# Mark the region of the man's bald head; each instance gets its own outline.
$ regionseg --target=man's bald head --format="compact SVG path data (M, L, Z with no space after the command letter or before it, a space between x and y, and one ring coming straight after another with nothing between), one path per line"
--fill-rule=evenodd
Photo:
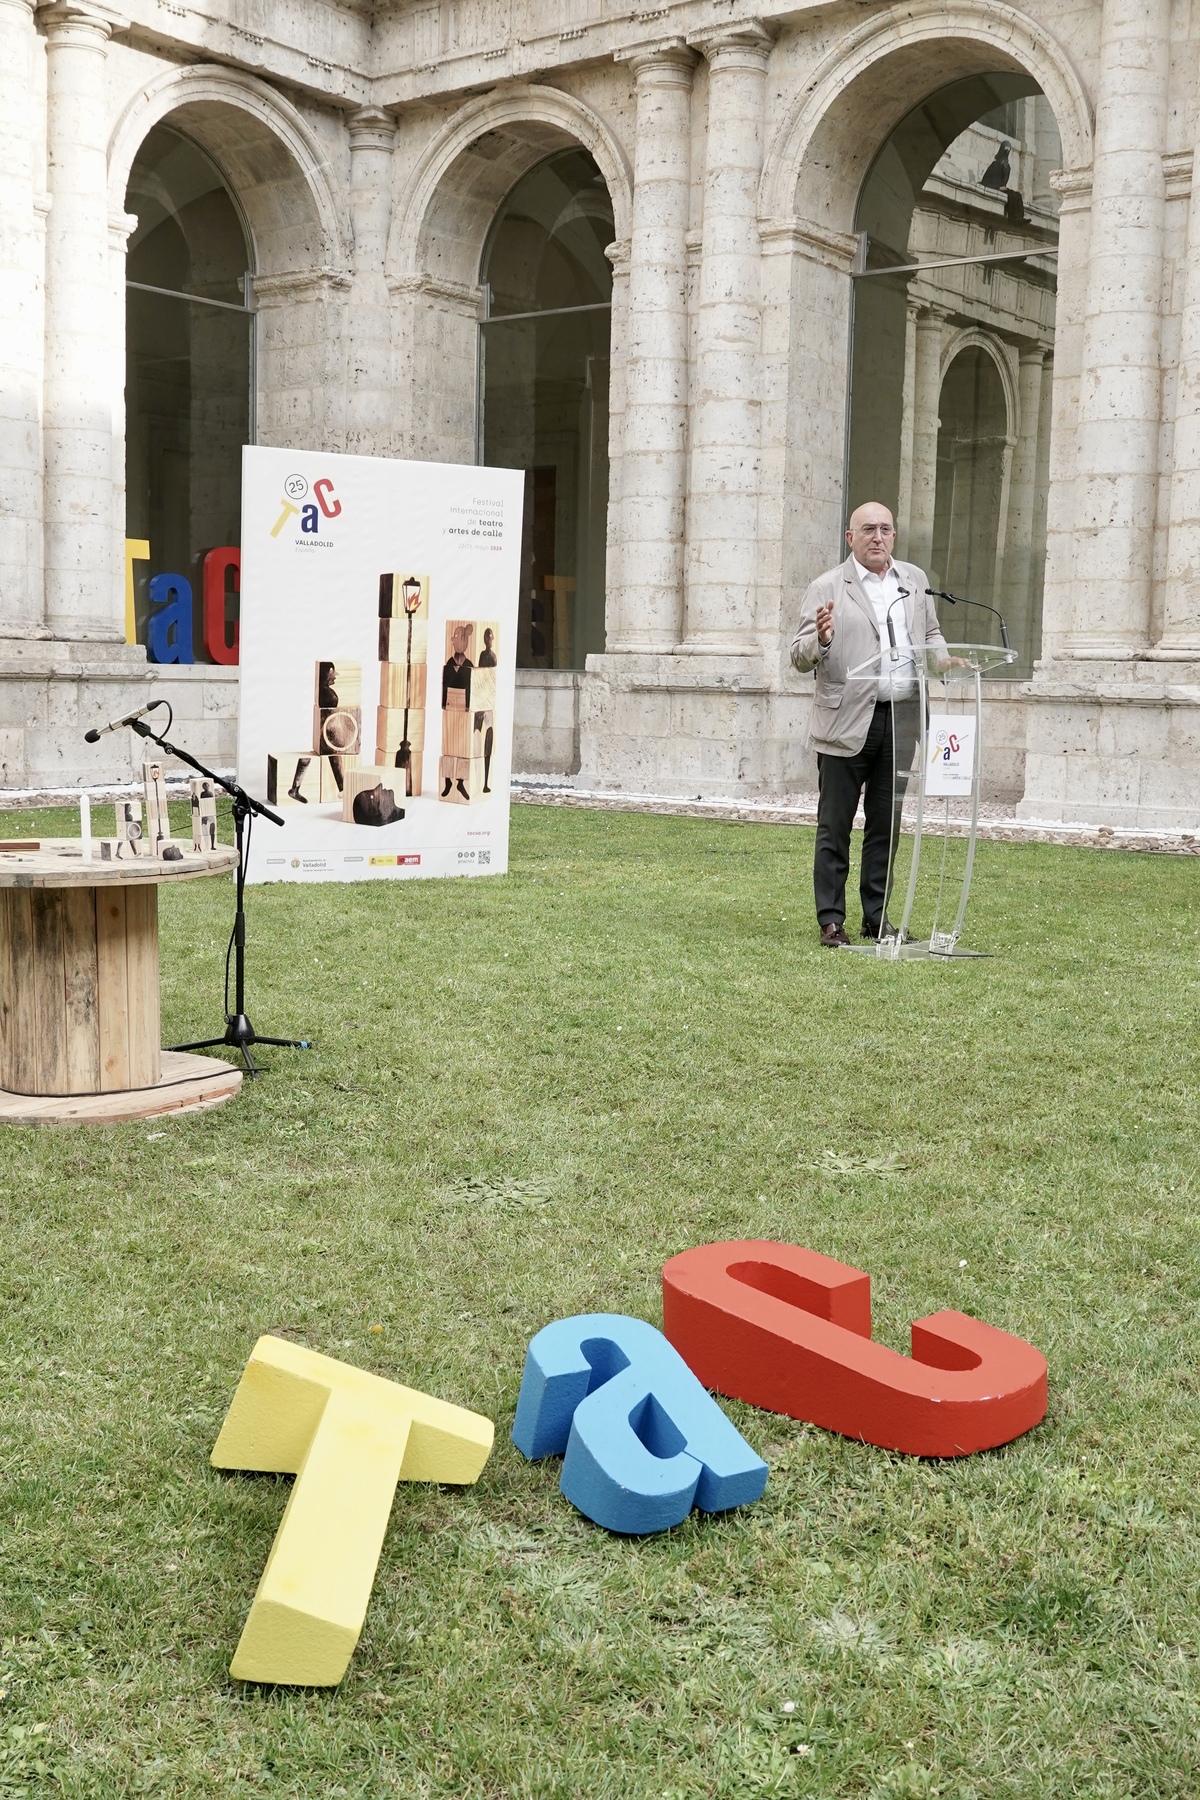
M895 533L892 512L882 503L871 501L858 506L851 515L846 535L846 541L851 552L861 565L875 574L882 574L890 564Z
M864 503L855 509L849 520L849 530L853 531L860 526L875 524L894 527L893 514L884 504L872 501Z

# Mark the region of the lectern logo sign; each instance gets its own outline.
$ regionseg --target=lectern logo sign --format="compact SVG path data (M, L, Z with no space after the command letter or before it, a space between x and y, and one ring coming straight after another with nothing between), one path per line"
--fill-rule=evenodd
M935 715L930 721L926 767L926 793L932 796L943 797L969 796L974 777L975 721L971 715Z

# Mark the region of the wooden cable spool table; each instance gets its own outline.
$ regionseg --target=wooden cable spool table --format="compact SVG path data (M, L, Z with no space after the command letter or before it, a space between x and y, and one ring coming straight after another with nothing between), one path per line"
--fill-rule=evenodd
M239 1092L241 1071L214 1058L162 1050L160 1040L158 885L229 872L237 862L233 847L184 852L177 862L149 855L117 861L84 860L80 840L40 840L37 849L0 851L0 1122L32 1124L119 1121L216 1106Z

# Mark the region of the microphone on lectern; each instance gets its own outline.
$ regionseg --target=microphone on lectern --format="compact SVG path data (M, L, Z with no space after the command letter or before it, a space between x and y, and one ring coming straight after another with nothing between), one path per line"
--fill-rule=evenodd
M1003 647L1011 654L1012 648L1006 622L999 610L988 604L965 597L955 595L949 592L927 588L926 593L932 597L939 598L953 605L966 604L991 612L998 620Z
M891 619L891 611L897 602L908 598L910 591L900 587L897 596L888 606L886 614L886 625L890 647L890 659L893 663L899 660L898 646L893 623Z

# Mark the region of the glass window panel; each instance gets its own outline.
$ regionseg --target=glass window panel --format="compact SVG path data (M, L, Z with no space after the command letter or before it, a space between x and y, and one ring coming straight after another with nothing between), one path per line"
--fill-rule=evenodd
M608 471L609 313L601 311L488 322L482 329L483 389L482 420L483 459L487 464L527 469L517 666L582 669L587 655L604 649L604 588Z
M897 556L925 566L933 584L1002 609L1021 657L1013 673L1029 673L1040 646L1059 203L1048 177L1062 162L1058 134L1048 102L1028 77L1005 73L973 77L937 92L902 120L876 159L860 197L857 226L866 237L862 271L855 280L847 484L848 510L868 499L879 499L897 515ZM949 634L968 641L987 639L995 628L985 612L966 608L942 619Z
M251 437L252 313L244 309L242 279L249 265L249 249L238 211L216 168L197 146L167 127L157 127L145 140L131 174L126 206L138 216L127 263L126 471L128 536L150 542L150 560L135 565L135 605L138 641L145 641L151 577L167 573L185 576L193 591L193 651L196 661L209 661L202 630L202 563L209 549L240 544L241 450ZM237 596L229 591L226 606L229 631L237 617Z
M604 252L614 238L613 213L606 185L595 162L584 150L567 150L539 164L519 181L503 204L491 230L484 256L484 278L491 289L490 316L611 301L612 271Z
M167 126L157 126L148 134L135 159L127 192L126 207L139 221L129 240L126 275L128 280L240 305L244 304L242 279L250 264L245 232L230 193L215 165L196 144Z
M127 536L150 541L152 559L138 570L136 597L139 641L145 641L148 579L155 573L181 573L191 582L194 599L194 649L197 660L205 660L201 627L202 559L210 548L240 544L241 449L249 439L249 418L252 314L210 307L132 288L127 291Z
M587 152L569 149L537 165L516 185L499 211L485 250L482 273L489 292L490 317L480 328L480 458L485 464L522 468L527 472L517 666L581 669L588 654L604 649L604 588L608 486L609 351L612 271L604 251L614 237L612 210L604 180Z

